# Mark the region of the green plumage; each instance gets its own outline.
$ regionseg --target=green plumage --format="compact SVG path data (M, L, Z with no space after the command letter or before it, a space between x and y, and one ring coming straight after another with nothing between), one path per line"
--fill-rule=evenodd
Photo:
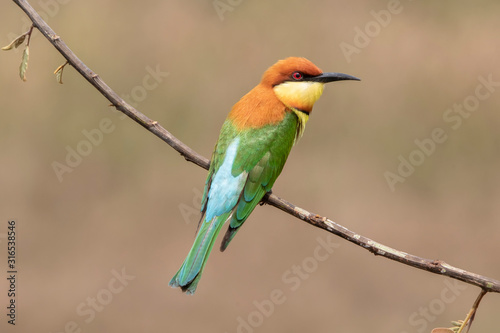
M214 171L224 158L225 149L218 149L219 146L224 147L238 135L241 139L232 168L232 175L237 176L244 172L248 172L248 177L240 197L236 205L227 231L221 244L221 251L225 250L239 228L245 221L266 193L271 189L282 170L295 140L298 124L297 116L292 112L287 112L283 120L277 124L264 126L260 128L251 128L238 132L230 120L226 120L221 131L221 136L212 157L214 168L210 167L202 202L206 202L207 194Z
M180 287L186 292L190 294L194 293L201 276L209 255L214 244L217 236L221 229L226 219L230 216L230 212L216 218L210 223L201 223L198 233L191 250L181 268L170 281L170 286Z
M197 236L193 245L188 255L180 269L170 282L172 287L181 287L183 291L191 294L195 291L208 258L218 234L226 221L230 221L227 231L221 244L221 251L225 250L239 229L266 193L271 190L284 165L297 136L299 119L294 112L286 112L283 120L276 124L266 125L260 128L251 128L238 130L231 119L227 119L223 125L219 138L214 150L202 200L202 215ZM228 197L218 191L210 192L211 188L215 186L214 181L219 182L219 188L233 188L237 190L234 196ZM230 163L230 173L217 179L218 172L225 163ZM237 143L234 160L227 162L227 157L229 146L233 145ZM220 205L214 208L214 203Z
M170 282L170 286L177 287L190 294L194 293L216 238L223 225L229 220L228 229L221 243L221 251L225 250L239 229L266 193L270 191L274 183L281 172L292 147L303 132L314 104L322 94L325 83L344 80L360 80L352 76L340 73L324 73L308 59L296 57L290 57L279 61L265 71L260 83L235 104L223 126L213 153L208 175L206 180L201 209L202 215L194 244L180 269Z

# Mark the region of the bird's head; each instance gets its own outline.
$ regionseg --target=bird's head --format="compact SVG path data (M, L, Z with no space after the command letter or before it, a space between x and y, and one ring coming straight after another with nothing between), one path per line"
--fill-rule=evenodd
M268 69L264 74L262 78L261 84L265 86L273 89L277 98L290 109L309 114L312 110L314 104L322 94L325 83L343 80L360 80L357 78L346 74L338 73L324 73L315 65L307 59L298 57L290 57L279 61Z

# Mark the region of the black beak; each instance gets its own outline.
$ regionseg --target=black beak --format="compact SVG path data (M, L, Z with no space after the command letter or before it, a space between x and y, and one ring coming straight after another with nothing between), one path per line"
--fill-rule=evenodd
M360 79L356 77L347 74L339 73L322 73L322 74L315 76L307 78L307 81L309 81L325 83L336 81L347 80L355 80L360 81Z

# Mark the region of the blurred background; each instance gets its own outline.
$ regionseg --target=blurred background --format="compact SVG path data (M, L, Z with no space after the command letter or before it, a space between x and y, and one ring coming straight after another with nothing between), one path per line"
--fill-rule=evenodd
M324 215L358 233L402 251L447 263L500 280L500 130L499 1L318 1L314 2L292 1L71 1L45 0L31 3L70 48L117 93L202 155L209 157L221 126L232 105L258 83L264 70L281 58L304 55L325 71L345 72L361 78L362 82L342 82L329 84L311 115L304 137L293 150L273 193L313 212ZM199 216L197 211L207 171L187 162L169 146L131 120L122 118L94 88L68 66L59 85L52 72L65 60L38 31L33 32L27 82L20 81L18 71L23 49L0 53L0 96L2 119L0 123L0 266L5 274L7 220L17 219L18 312L16 329L6 323L7 279L0 278L1 332L36 332L369 332L421 333L465 317L480 289L381 258L269 206L258 207L224 254L214 249L194 297L167 286L191 247ZM26 16L11 0L0 3L0 42L2 47L29 28ZM471 332L497 331L500 295L488 294L483 300Z

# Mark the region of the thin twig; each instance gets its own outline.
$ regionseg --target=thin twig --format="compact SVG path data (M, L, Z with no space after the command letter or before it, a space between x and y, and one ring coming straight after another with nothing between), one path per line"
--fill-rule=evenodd
M466 327L468 328L467 329L466 333L470 331L469 330L471 326L480 303L482 299L487 292L486 290L482 289L480 293L476 299L472 307L462 324L457 331L457 333L462 333L465 328Z
M294 205L270 193L263 198L263 202L271 205L310 224L339 236L377 255L420 269L450 277L481 288L486 292L500 292L500 281L483 276L454 267L444 262L422 258L391 248L355 233L329 219L310 212ZM13 0L28 16L36 27L79 73L119 110L164 141L177 151L187 160L208 170L209 160L202 156L186 145L157 123L138 111L127 103L117 94L95 73L81 61L42 19L26 0Z
M30 45L31 37L34 26L35 25L32 25L26 34L28 37L27 44L25 45L29 46Z

